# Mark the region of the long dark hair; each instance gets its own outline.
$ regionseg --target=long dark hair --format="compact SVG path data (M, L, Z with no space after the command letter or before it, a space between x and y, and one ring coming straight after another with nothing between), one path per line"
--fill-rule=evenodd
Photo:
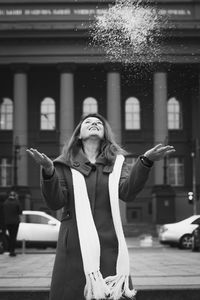
M106 159L108 164L112 164L114 161L117 154L122 154L124 155L128 153L115 141L113 132L109 124L103 116L97 113L89 113L91 114L84 115L82 116L80 121L78 125L76 127L68 143L64 145L62 153L64 156L66 160L70 160L71 162L72 157L75 156L82 146L82 142L80 138L79 139L80 129L82 124L85 119L89 117L95 117L101 120L104 126L104 138L101 143L100 149L100 153L103 153Z

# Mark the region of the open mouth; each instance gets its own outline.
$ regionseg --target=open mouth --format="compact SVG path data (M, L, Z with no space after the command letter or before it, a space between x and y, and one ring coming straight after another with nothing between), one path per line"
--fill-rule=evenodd
M90 130L95 130L99 131L99 128L98 128L94 126L93 126L88 129Z

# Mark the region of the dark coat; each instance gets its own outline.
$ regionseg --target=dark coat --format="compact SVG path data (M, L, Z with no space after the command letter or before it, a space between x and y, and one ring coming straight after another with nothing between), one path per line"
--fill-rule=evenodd
M0 230L4 231L5 229L5 224L4 209L4 203L0 198Z
M5 201L3 205L4 211L4 216L5 224L8 225L15 224L19 224L20 222L20 216L22 212L22 208L20 203L18 199L14 198L8 197Z
M57 249L52 278L50 296L50 300L84 300L83 293L85 283L85 279L78 235L74 204L73 186L70 166L84 174L94 220L99 237L101 249L100 268L103 277L110 275L115 275L115 268L118 251L118 244L112 219L109 199L108 180L108 175L112 172L113 166L107 164L103 155L98 158L95 165L92 165L87 159L81 151L74 159L72 163L68 162L61 156L54 161L55 171L51 178L47 178L43 172L42 187L42 193L47 204L51 209L55 210L63 208L63 213L61 221L61 226L58 240ZM143 187L148 177L150 168L144 166L139 158L134 167L130 169L126 163L123 164L119 187L119 197L124 201L133 201L135 197Z

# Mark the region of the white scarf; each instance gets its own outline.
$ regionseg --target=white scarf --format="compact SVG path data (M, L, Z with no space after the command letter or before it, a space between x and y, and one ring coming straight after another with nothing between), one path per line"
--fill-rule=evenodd
M118 241L118 256L116 266L116 275L103 278L100 269L100 244L98 235L93 218L84 177L81 173L71 167L73 181L76 217L83 264L86 279L86 283L84 291L84 295L87 300L96 299L94 300L108 299L117 300L124 296L128 299L133 299L137 291L129 289L129 257L125 239L123 232L119 207L119 197L118 193L119 187L119 181L124 158L121 154L117 156L112 173L110 173L108 182L109 186L109 192L111 209L114 226Z

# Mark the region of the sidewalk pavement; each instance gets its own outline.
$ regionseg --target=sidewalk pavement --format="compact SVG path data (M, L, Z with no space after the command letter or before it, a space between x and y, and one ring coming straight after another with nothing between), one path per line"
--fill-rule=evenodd
M146 245L143 239L131 238L126 238L130 256L130 264L131 274L134 286L137 290L154 289L171 289L185 289L189 288L196 289L200 289L200 252L195 253L189 250L181 250L174 248L161 246L156 240L151 241L147 239ZM0 291L15 290L49 290L53 265L55 257L55 249L48 249L44 250L28 249L23 254L20 248L16 257L9 257L8 253L0 254Z

